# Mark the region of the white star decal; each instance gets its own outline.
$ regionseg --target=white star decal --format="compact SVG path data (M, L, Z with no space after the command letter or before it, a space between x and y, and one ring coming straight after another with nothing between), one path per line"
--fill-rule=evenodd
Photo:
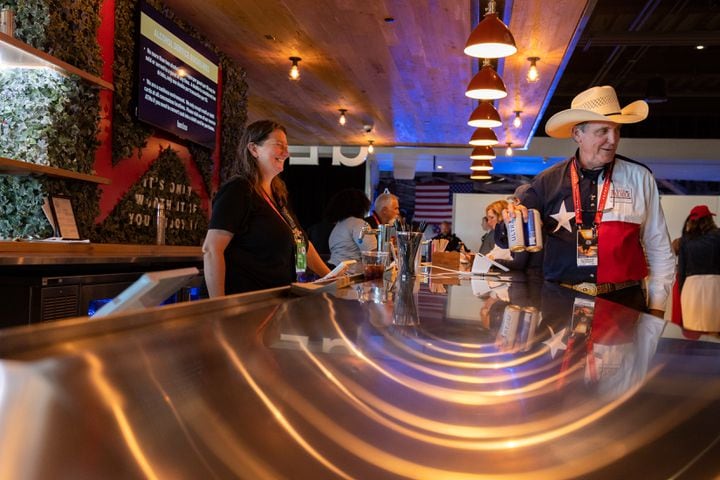
M549 215L553 218L558 222L558 224L553 232L554 233L558 231L561 227L566 229L570 232L572 232L572 229L570 225L570 220L575 217L574 211L569 213L566 209L564 199L561 203L558 213Z
M563 338L568 328L561 329L556 335L550 326L547 326L551 333L551 338L542 343L549 347L551 355L551 358L554 358L558 350L565 350L567 347L565 343L563 343Z

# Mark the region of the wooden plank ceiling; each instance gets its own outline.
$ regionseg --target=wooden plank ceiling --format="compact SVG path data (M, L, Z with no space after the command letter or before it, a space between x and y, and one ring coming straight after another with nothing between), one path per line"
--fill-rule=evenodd
M265 0L261 2L254 0L165 0L166 5L234 59L248 72L250 120L272 118L287 126L291 143L295 145L364 145L371 139L379 146L465 146L473 130L465 123L476 102L463 95L478 61L463 55L463 48L471 30L477 1L465 0ZM520 131L503 126L495 130L501 142L525 144L537 126L538 113L546 102L577 29L588 16L594 0L516 0L512 3L509 23L520 52L502 62L499 69L510 94L497 105L506 126L512 121L514 110L523 110L524 126ZM525 79L528 56L538 56L541 80L529 85ZM299 82L289 81L290 56L301 56ZM338 122L339 108L348 109L348 123L343 127ZM369 134L364 131L365 124L374 127Z

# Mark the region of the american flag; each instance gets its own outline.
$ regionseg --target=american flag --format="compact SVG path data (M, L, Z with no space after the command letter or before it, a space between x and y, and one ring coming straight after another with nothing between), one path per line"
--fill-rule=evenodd
M474 186L473 182L466 182L464 183L454 183L450 184L451 201L452 203L452 193L474 193Z
M452 219L452 209L449 184L436 184L420 184L416 186L415 197L414 221L423 221L436 224L446 221L450 222Z

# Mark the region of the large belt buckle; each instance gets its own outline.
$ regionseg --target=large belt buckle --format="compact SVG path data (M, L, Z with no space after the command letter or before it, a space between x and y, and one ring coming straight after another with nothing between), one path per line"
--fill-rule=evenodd
M574 289L582 293L593 296L597 296L598 292L597 284L586 282L574 285Z

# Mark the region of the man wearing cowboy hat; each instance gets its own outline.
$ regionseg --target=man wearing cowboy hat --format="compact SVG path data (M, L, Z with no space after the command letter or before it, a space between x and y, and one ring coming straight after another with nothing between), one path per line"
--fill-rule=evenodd
M641 99L621 108L613 86L592 87L574 97L570 108L553 115L546 124L547 135L557 138L573 138L579 147L574 156L543 171L535 178L523 196L519 208L525 218L527 208L539 209L547 236L543 265L545 278L590 295L598 295L639 310L647 310L662 318L674 273L674 259L654 177L648 168L616 153L620 137L620 125L643 121L648 116L648 104ZM642 280L646 280L647 298L641 288ZM512 205L506 215L515 215Z

